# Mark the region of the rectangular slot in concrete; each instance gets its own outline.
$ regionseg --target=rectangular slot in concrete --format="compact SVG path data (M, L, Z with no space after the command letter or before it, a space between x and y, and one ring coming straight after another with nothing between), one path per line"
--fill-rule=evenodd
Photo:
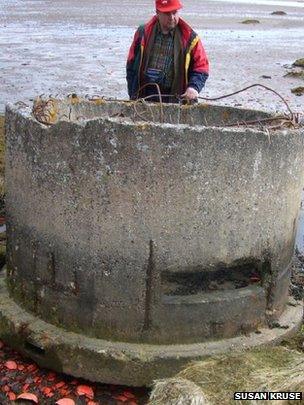
M221 266L217 269L212 271L208 270L208 271L202 269L192 272L183 272L175 273L167 271L162 272L161 277L162 291L163 295L183 296L199 294L200 293L211 293L217 291L232 290L244 288L253 285L261 285L262 281L262 277L259 264L255 262L249 262L239 266L235 266L230 268Z

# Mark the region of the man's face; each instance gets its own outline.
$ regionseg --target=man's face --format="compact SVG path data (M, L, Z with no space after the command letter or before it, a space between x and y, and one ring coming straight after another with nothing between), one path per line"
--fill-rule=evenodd
M161 12L157 11L157 14L160 25L163 32L166 33L173 29L177 26L179 19L179 15L178 10L173 10L175 11L167 12Z

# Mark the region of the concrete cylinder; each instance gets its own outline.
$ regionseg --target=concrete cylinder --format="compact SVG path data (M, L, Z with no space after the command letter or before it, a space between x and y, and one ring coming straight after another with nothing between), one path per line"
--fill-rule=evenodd
M7 142L6 165L8 255L7 266L9 292L14 301L31 313L49 323L90 337L110 341L161 344L189 344L222 338L229 338L255 330L282 315L288 297L289 265L292 257L303 182L303 129L268 129L264 127L271 116L261 112L200 104L188 106L90 101L73 98L68 101L52 100L52 126L37 121L29 109L7 108ZM257 121L252 125L242 126L243 121Z

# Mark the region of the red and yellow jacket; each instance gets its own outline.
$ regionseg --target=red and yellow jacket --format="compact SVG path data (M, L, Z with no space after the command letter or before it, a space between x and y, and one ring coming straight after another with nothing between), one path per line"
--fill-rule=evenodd
M183 71L181 75L181 95L189 86L200 92L204 86L209 74L209 66L208 59L200 39L190 26L186 22L180 18L178 24L181 33L183 62ZM135 33L134 38L129 51L127 62L127 73L128 93L130 98L134 99L138 98L138 91L143 84L143 65L144 53L151 37L151 33L153 28L157 22L157 17L155 16L147 23L139 27Z

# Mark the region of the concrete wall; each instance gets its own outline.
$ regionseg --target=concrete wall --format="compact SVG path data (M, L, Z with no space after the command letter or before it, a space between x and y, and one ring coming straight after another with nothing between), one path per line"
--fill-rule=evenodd
M206 108L193 107L192 124L190 107L182 109L182 114L187 113L190 125L131 121L133 109L108 119L104 117L103 106L93 106L101 111L98 119L86 121L76 120L74 116L77 109L85 116L87 107L78 104L70 114L72 121L62 120L51 126L40 125L26 110L6 109L7 139L6 169L8 240L8 282L11 293L15 300L48 321L88 335L119 340L164 343L191 342L220 337L229 337L257 327L265 322L265 313L275 317L281 313L287 300L289 277L288 266L292 256L303 181L303 130L283 130L270 132L256 129L210 127L197 124L206 122ZM261 276L263 282L241 288L198 292L186 295L167 295L163 273L209 274L221 268L229 271L250 264ZM171 117L178 107L164 106L164 117ZM254 113L235 109L235 117L241 119L243 114L254 118ZM232 113L222 107L221 114L230 117ZM213 110L208 108L209 121Z

